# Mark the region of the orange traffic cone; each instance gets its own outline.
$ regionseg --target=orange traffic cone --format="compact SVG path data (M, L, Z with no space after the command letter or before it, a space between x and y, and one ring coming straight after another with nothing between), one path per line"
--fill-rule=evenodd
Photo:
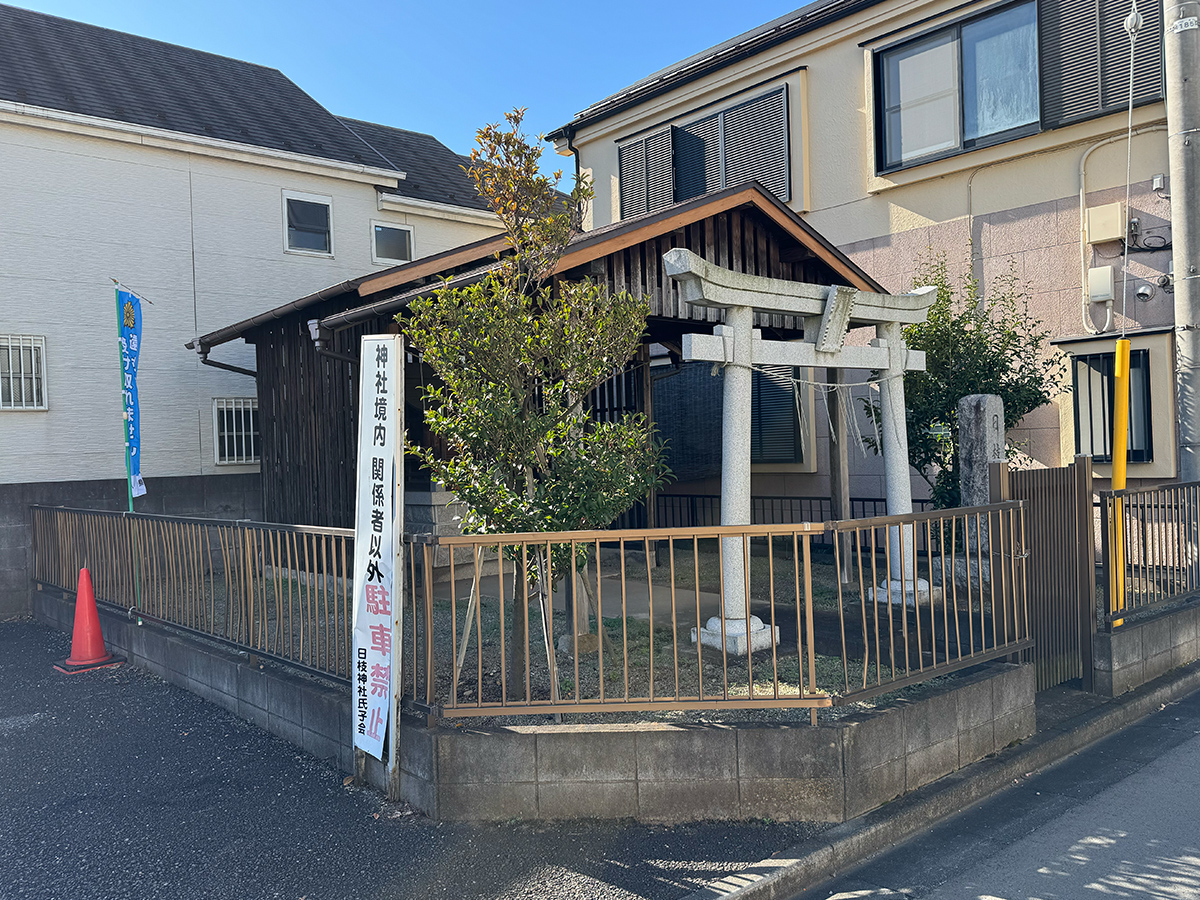
M71 652L67 659L54 665L55 669L67 675L120 664L125 658L115 656L107 651L103 638L90 575L88 568L82 568L80 572L76 603Z

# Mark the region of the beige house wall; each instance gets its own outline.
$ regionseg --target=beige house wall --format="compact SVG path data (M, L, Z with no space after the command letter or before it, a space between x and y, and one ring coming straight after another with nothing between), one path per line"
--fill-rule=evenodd
M776 47L582 129L573 138L583 169L594 178L598 194L588 225L599 228L618 217L616 141L669 124L684 124L699 115L786 82L790 100L791 199L787 203L889 290L909 290L920 256L931 248L945 252L955 274L970 272L987 284L1010 266L1029 284L1032 309L1054 336L1078 334L1104 324L1104 308L1084 303L1083 271L1090 266L1115 265L1118 283L1114 328L1169 324L1173 318L1172 296L1154 284L1168 270L1170 251L1130 255L1128 297L1122 317L1119 243L1080 246L1080 187L1084 187L1087 207L1124 200L1126 167L1125 114L1112 115L882 175L876 175L871 51L959 19L987 6L964 9L955 1L885 3ZM1143 233L1168 236L1169 193L1151 190L1151 177L1168 172L1164 105L1156 102L1134 111L1131 214L1140 217ZM1057 466L1074 450L1059 428L1063 409L1070 414L1070 393L1028 416L1011 435L1036 465ZM878 459L850 454L852 494L880 496ZM823 459L816 476L804 479L808 494L827 490L827 465ZM756 482L755 493L796 488L788 479ZM1138 286L1154 285L1154 295L1147 303L1134 299ZM1153 472L1131 465L1130 478L1149 477Z
M16 124L10 116L0 127L0 333L45 336L48 411L0 411L0 484L123 478L124 469L113 277L153 302L144 307L144 347L138 371L145 477L243 473L258 468L214 465L211 402L217 397L254 397L253 379L201 365L196 354L183 346L187 340L342 281L387 267L371 262L372 220L413 225L415 254L430 255L497 232L486 223L443 219L435 213L380 209L374 185L362 176L307 164L290 170L285 163L232 159L51 128ZM283 190L331 197L334 253L327 258L284 251ZM253 369L254 349L239 342L215 349L213 359Z

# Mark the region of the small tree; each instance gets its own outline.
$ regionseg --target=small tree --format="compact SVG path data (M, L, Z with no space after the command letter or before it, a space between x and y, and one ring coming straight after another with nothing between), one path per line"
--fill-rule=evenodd
M1030 312L1026 285L1010 263L1008 271L996 278L985 295L978 280L968 272L957 286L951 280L944 251L929 251L919 258L913 287L928 285L938 288L926 320L905 328L906 344L926 353L926 370L906 372L904 383L910 463L928 483L936 507L949 508L960 504L958 402L963 396L980 393L997 394L1004 402L1006 431L1014 427L1026 414L1051 401L1061 390L1062 357L1046 344L1050 333ZM880 423L878 404L863 400L869 414ZM864 439L878 453L880 449L874 437Z
M591 281L567 282L553 277L560 257L580 225L581 209L593 196L587 181L577 180L569 199L556 191L561 171L549 178L539 173L540 146L532 146L520 131L523 109L506 114L508 128L492 124L479 131L467 173L506 230L512 250L476 283L460 287L447 285L410 305L404 331L438 381L423 388L426 424L446 448L439 456L429 448L409 447L431 473L465 504L464 533L495 533L603 528L669 477L661 446L644 414L628 415L613 423L589 419L585 405L589 393L628 362L641 344L649 308L646 298L617 293ZM554 572L568 571L569 548L551 563Z

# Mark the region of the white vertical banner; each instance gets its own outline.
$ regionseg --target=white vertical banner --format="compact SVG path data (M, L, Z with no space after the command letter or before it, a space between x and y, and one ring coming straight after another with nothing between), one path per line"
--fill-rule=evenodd
M398 336L363 336L359 368L360 389L354 558L353 679L354 746L381 760L392 702L393 666L398 671L401 661L400 616L403 569L400 559L403 518L403 339Z

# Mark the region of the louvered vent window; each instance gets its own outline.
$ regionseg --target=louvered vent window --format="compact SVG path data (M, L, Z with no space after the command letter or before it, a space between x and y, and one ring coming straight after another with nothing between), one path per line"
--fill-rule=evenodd
M626 218L666 207L673 202L672 132L669 128L638 140L620 145L618 152L621 218Z
M1130 9L1128 0L1040 0L1039 6L1042 73L1043 126L1051 128L1123 109L1128 101L1129 79L1129 41L1122 24ZM1134 103L1152 101L1163 97L1162 40L1162 8L1160 4L1138 4L1144 24L1134 47Z
M752 395L751 463L803 463L804 451L797 409L795 381L797 370L786 366L763 366L753 372Z
M790 199L789 148L786 86L770 93L682 126L674 126L640 139L620 143L618 150L621 218L625 218L647 212L718 189L756 180L783 201Z

